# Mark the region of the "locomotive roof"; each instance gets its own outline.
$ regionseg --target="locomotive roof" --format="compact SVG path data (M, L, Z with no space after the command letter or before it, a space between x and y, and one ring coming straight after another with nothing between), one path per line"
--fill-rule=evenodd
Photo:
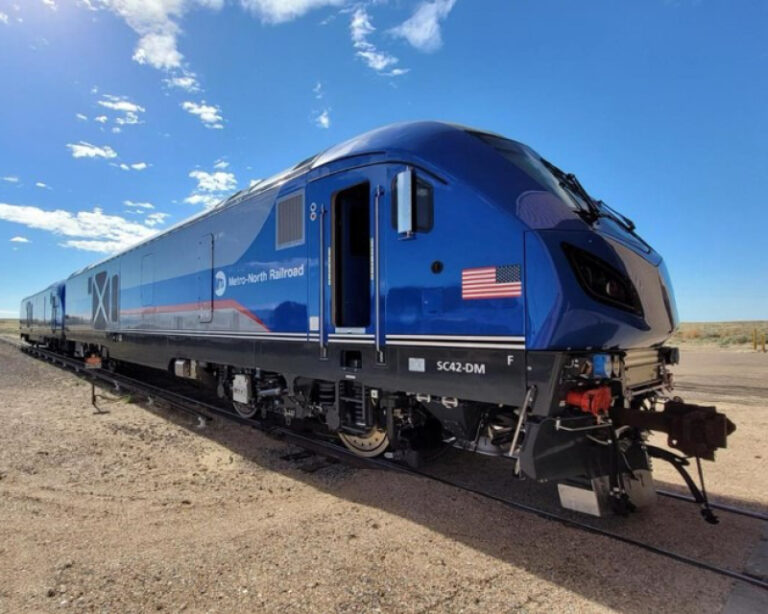
M88 265L69 276L73 277L160 238L205 217L250 198L277 188L289 181L323 166L345 158L395 151L399 153L419 158L427 158L426 152L434 141L447 133L464 132L482 132L488 134L494 134L487 131L478 131L469 127L452 123L433 121L415 121L390 124L364 133L333 146L247 188L241 190L224 199L212 207L190 217L153 236L99 261Z
M53 282L43 289L39 291L22 298L22 303L33 298L45 293L63 286L66 280L64 279L59 281Z

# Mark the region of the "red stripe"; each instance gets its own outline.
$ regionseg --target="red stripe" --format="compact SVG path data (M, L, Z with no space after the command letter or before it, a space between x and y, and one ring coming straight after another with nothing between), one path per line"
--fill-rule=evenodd
M197 311L206 304L207 302L200 302L158 306L121 310L120 313L129 315L151 313L170 313L190 311ZM265 325L261 319L240 303L232 299L218 299L213 301L213 310L234 309L263 327L265 331L269 332L269 328Z
M490 286L497 287L521 287L521 282L507 282L501 283L482 281L484 282L478 282L464 283L462 287Z
M474 289L462 289L462 295L492 294L511 295L521 295L521 288L476 288Z

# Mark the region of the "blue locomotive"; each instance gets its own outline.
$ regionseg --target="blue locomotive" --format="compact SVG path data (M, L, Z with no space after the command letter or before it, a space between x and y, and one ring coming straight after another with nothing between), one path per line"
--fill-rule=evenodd
M368 132L310 158L143 243L78 272L21 304L21 335L29 341L49 343L71 354L150 366L212 386L244 417L293 424L336 438L361 456L385 455L413 461L420 453L448 444L481 453L509 457L519 475L560 482L563 504L586 511L606 501L641 504L649 497L648 428L668 432L670 444L690 456L711 458L733 427L719 412L668 398L677 350L662 345L678 324L675 301L664 261L636 232L631 221L588 194L575 176L564 172L524 144L493 134L443 122L400 123Z

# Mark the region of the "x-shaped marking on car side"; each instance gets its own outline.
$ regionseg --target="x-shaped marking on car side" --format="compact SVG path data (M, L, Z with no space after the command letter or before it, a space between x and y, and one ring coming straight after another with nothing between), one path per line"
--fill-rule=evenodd
M108 284L107 285L108 277L104 275L100 286L98 282L98 276L94 278L94 290L96 294L97 302L96 310L93 315L93 322L95 323L98 319L100 311L103 316L105 323L108 319L106 309L104 302L104 297Z

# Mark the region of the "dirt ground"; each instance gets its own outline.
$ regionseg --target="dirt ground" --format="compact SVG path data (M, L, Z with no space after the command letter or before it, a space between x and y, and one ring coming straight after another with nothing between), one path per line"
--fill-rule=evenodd
M70 374L23 355L3 342L0 347L0 612L237 612L721 612L733 582L619 543L542 520L422 478L335 465L310 474L300 470L301 463L280 459L294 448L247 428L221 421L202 427L194 417L125 400L109 405L109 414L93 415L89 385ZM768 354L697 349L683 351L683 362L677 370L681 394L691 400L718 404L739 427L715 463L706 463L709 490L715 498L765 511L768 507L768 377ZM705 525L692 505L662 499L653 510L627 518L598 521L612 529L739 570L764 531L760 522L723 514L720 526ZM477 486L486 481L509 496L557 508L552 486L510 479L509 466L475 456L469 465L459 452L440 460L434 471L461 474ZM681 482L670 468L656 464L656 476L663 488Z

